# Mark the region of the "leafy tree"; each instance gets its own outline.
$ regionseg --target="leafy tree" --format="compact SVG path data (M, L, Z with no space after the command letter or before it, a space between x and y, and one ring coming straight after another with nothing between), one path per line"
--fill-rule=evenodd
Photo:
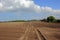
M48 17L47 18L47 22L54 22L55 21L55 17L54 16L50 16Z
M57 19L56 22L59 23L60 23L60 19Z

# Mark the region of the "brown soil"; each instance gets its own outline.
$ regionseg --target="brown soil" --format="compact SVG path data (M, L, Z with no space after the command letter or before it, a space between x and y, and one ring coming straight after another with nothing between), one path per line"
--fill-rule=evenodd
M45 40L60 40L60 23L44 23L44 22L6 22L6 23L0 23L0 40L44 40L45 37ZM39 30L37 31L37 30ZM38 31L40 31L38 32ZM42 37L42 36L44 36ZM40 33L39 32L40 32ZM43 38L43 39L42 39Z

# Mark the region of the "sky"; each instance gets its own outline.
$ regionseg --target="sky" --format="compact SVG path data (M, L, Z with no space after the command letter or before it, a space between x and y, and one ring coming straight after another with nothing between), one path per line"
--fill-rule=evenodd
M60 0L0 0L0 21L4 21L17 20L31 20L35 19L38 20L46 18L49 16L53 16L57 19L60 19Z

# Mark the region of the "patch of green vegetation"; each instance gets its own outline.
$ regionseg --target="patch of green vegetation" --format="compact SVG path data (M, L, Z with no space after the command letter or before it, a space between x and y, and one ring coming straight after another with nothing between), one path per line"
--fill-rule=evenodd
M55 20L56 20L54 16L50 16L48 17L47 18L47 22L55 22Z
M36 21L40 21L38 20L13 20L11 21L6 21L9 22L29 22Z
M27 22L24 20L14 20L12 21L7 21L10 22Z
M40 21L45 22L49 22L60 23L60 19L56 19L54 16L50 16L48 17L46 18L48 19L43 19Z

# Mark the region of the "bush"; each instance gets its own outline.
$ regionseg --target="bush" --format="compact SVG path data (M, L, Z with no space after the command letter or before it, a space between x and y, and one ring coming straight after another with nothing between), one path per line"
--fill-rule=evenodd
M60 19L57 19L56 22L59 23L60 23Z
M43 19L39 21L47 22L47 20L45 19Z

